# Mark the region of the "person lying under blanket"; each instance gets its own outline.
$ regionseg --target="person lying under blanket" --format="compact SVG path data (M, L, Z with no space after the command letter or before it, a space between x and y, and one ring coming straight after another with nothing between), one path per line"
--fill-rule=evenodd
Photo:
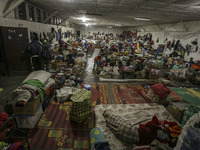
M129 145L150 145L154 140L158 140L162 143L167 143L170 147L174 147L176 141L178 137L181 132L181 129L176 122L169 122L165 120L161 121L159 121L157 117L153 116L152 120L144 124L137 125L133 125L129 122L125 121L122 117L109 113L107 110L103 113L104 119L105 117L107 127L110 129L117 139L118 139L122 142Z

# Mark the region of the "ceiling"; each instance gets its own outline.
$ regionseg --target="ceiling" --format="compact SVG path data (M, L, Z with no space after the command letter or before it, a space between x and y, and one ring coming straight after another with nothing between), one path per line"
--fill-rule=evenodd
M191 21L200 20L200 0L26 0L27 2L51 12L60 11L57 15L64 18L69 17L68 20L77 24L84 24L82 21L77 19L84 16L91 19L88 23L95 23L99 26L114 26L119 25L126 26L140 26L156 24L174 23L183 21ZM142 17L151 18L151 21L140 21L133 19L136 17Z

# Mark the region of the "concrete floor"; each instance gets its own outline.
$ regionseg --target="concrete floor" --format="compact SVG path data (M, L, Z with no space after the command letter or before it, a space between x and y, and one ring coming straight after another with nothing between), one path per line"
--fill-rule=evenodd
M94 62L94 58L99 55L100 51L100 49L95 49L91 57L88 57L88 61L86 67L86 69L85 70L82 78L84 79L84 83L86 83L99 82L99 80L98 76L94 75L93 75L92 71L93 71Z
M0 92L0 110L2 111L5 109L3 109L7 99L11 92L19 86L23 81L26 77L27 76L7 76L5 77L0 77L0 88L3 88L3 90L4 91Z

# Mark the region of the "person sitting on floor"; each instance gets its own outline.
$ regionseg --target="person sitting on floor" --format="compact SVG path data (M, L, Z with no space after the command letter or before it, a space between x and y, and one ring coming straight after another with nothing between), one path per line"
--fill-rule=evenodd
M133 56L130 56L129 60L127 61L126 66L130 66L133 60Z
M107 57L103 56L100 61L100 65L103 66L107 65L106 64L106 58Z
M67 54L67 59L66 59L68 66L74 66L75 64L75 63L74 59L73 59L71 54L69 54L68 56Z
M193 57L191 57L189 62L191 66L192 65L194 64Z
M141 59L142 58L140 58L138 63L137 63L135 67L135 71L139 71L143 70L143 65Z

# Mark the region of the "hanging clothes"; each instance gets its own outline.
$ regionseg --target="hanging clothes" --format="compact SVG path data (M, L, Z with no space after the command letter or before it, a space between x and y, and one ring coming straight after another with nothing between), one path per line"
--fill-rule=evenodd
M60 40L59 39L59 34L60 33L56 32L56 41Z
M167 46L167 48L170 48L171 42L172 41L168 41Z
M180 40L177 40L177 41L174 47L174 50L177 50L180 42Z
M171 45L172 48L174 48L175 44L175 39L174 39Z
M193 45L197 45L198 44L197 40L199 40L197 38L193 41L192 42Z
M198 46L196 46L196 50L194 51L198 52Z
M159 36L156 41L158 44L159 42Z
M150 34L150 39L148 40L152 41L152 34Z
M65 36L63 37L67 38L67 32L64 33Z

